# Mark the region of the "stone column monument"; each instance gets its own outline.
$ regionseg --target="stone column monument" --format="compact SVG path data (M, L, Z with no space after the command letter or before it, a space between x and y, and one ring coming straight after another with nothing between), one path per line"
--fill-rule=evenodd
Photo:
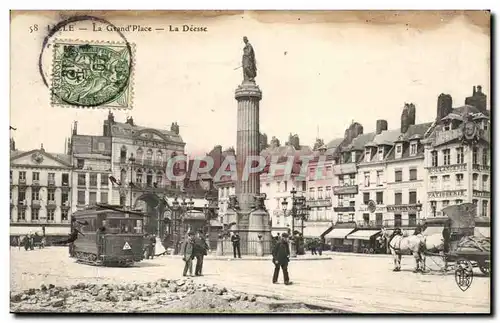
M262 98L262 93L255 81L257 70L254 50L246 36L243 40L245 44L242 60L243 82L235 91L235 98L238 102L237 121L237 132L236 165L237 170L236 195L239 207L233 210L237 215L236 230L239 231L241 240L240 244L242 253L253 255L270 254L271 229L269 223L269 213L265 210L264 201L265 197L260 196L260 173L249 174L248 178L243 178L244 168L249 156L259 156L260 152L259 111L259 103Z

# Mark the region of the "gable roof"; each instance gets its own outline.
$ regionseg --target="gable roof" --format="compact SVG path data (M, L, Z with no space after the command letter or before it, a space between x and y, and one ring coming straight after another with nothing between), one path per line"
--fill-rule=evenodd
M67 167L72 167L71 160L71 156L65 154L55 153L51 153L47 152L43 149L32 149L34 150L26 151L11 151L10 162L10 163L15 165L15 160L19 159L26 156L36 153L39 153L45 157L56 161L62 164Z

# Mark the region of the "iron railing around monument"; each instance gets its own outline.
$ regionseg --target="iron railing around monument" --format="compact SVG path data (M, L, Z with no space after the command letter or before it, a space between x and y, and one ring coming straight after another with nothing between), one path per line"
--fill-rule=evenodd
M260 241L256 240L250 240L248 241L241 241L240 246L240 250L242 257L247 256L257 256L256 251L258 247L258 244L262 244L263 249L265 255L270 255L274 242L271 240L264 240ZM222 249L222 256L227 256L234 257L233 250L233 244L229 238L223 240L222 243L223 248Z

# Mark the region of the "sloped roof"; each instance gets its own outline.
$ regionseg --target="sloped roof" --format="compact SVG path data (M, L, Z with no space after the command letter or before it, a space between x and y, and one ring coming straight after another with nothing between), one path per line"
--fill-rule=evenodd
M433 123L429 122L415 125L411 125L408 129L406 133L401 135L403 139L403 144L402 149L403 149L401 158L396 159L401 160L409 157L413 158L423 156L424 152L424 145L421 143L418 144L417 150L417 154L413 156L410 156L410 144L409 139L418 137L423 138L426 132ZM395 147L392 147L385 159L389 161L390 160L396 160L395 155Z
M169 141L180 143L184 143L180 135L179 135L174 132L167 130L148 127L140 126L134 124L133 126L128 123L114 122L111 127L111 132L112 136L133 136L135 132L146 130L156 131L168 137ZM106 124L109 121L105 120Z
M332 148L334 149L340 146L344 140L344 138L336 138L327 143L326 146L327 150Z
M394 143L398 138L401 134L401 133L400 129L396 129L392 130L385 130L383 131L379 134L374 137L373 141L377 146L380 145L394 145Z
M475 114L476 113L481 113L489 117L490 117L490 111L488 110L483 111L474 106L470 105L464 105L453 109L451 113L462 115L468 114L471 113Z
M10 159L11 161L22 156L33 154L33 153L38 152L45 156L49 158L51 158L64 164L70 167L72 166L71 163L71 156L66 154L54 153L47 152L43 149L32 149L34 150L26 151L21 151L17 150L15 151L11 151Z
M360 150L364 150L365 145L374 139L375 135L375 131L370 133L364 134L359 135L352 140L351 144L350 144L343 148L343 151Z

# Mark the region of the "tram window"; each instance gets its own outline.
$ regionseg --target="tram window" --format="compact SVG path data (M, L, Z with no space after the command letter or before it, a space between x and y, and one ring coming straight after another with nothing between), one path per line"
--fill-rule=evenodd
M117 234L120 233L120 228L121 228L119 219L108 219L107 222L106 228L108 232L109 233L113 234Z

